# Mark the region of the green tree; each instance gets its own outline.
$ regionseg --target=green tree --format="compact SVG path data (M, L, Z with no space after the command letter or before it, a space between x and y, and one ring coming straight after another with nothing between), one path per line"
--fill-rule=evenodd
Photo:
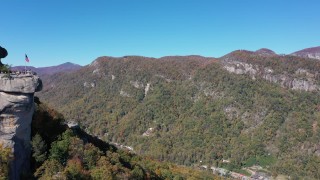
M97 164L98 165L91 170L91 175L92 179L97 180L111 180L116 178L115 173L117 172L113 171L113 167L109 160L104 156L103 156L98 160Z
M143 179L144 177L144 173L142 168L136 165L136 167L135 165L132 171L131 170L132 176L132 178L135 179Z
M6 64L2 64L4 65L0 65L0 72L4 72L9 73L10 71L10 66Z
M83 170L83 166L81 160L78 158L74 158L70 160L69 160L65 169L64 174L66 175L67 179L73 180L84 179L89 179L88 174Z
M68 157L69 154L68 153L70 142L70 140L73 135L71 130L68 130L62 134L62 138L61 136L58 141L53 142L51 145L50 154L49 158L58 160L61 164L66 164Z
M36 134L33 138L31 142L33 154L32 155L35 159L37 163L41 164L46 160L47 154L47 146L45 142L39 134Z
M86 144L85 147L84 153L84 157L83 157L86 168L89 169L94 168L92 167L96 166L96 164L98 160L102 154L102 152L97 148L91 144Z
M57 175L58 175L58 173L63 171L63 166L57 160L53 159L48 159L50 160L47 160L38 168L34 174L35 177L41 179L52 179L52 176Z

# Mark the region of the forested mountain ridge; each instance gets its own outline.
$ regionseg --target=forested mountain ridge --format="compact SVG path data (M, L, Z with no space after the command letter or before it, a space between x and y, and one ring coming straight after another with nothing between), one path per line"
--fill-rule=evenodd
M135 56L128 56L120 58L106 57L100 57L89 65L72 73L64 74L56 74L43 80L45 85L44 90L38 94L44 101L55 107L69 119L78 121L88 131L108 141L115 142L132 146L135 152L151 156L161 160L167 160L186 165L193 165L201 162L217 166L226 166L230 169L236 170L256 164L262 166L274 175L283 174L299 177L319 178L320 146L319 142L320 138L319 125L320 121L319 70L320 62L315 60L291 56L273 55L242 50L233 52L218 59L195 56L164 57L159 59ZM223 159L229 159L231 163L223 163Z
M27 172L22 174L16 179L88 179L100 180L111 179L197 179L222 179L217 176L212 175L212 173L191 168L180 166L170 163L164 162L160 162L149 157L142 157L125 150L122 150L87 133L78 127L68 128L66 124L67 120L59 113L45 104L40 102L36 96L35 100L36 108L32 123L32 141L29 143L32 148L31 169ZM12 158L10 154L10 150L0 146L0 179L10 179L13 177L8 176L9 163Z

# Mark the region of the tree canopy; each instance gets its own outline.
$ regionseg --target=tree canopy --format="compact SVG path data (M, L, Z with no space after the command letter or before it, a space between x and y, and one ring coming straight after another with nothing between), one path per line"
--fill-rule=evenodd
M2 64L1 59L6 57L8 54L7 50L4 48L0 46L0 67L4 65Z
M3 58L5 58L8 54L7 50L4 48L0 46L0 59Z

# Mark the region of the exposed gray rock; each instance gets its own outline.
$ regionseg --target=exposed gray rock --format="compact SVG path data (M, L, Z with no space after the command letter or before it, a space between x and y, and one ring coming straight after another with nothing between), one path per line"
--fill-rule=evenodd
M142 134L142 136L146 136L146 137L150 136L154 133L155 129L156 128L148 128L148 130Z
M78 122L74 121L70 121L66 123L67 126L72 129L73 128L79 128L79 126Z
M130 84L136 88L141 89L139 88L144 88L144 84L142 82L136 81L130 81Z
M150 89L150 85L152 84L148 83L147 84L145 88L145 96L146 96Z
M38 76L33 75L8 78L2 74L0 76L0 143L7 147L12 148L14 155L13 161L11 164L10 179L19 179L19 174L23 172L28 172L30 166L29 163L29 159L31 151L30 147L31 131L31 124L32 118L34 111L34 92L42 90L42 83Z
M297 75L308 78L315 78L316 76L316 74L310 73L308 70L299 68L295 73Z
M4 92L8 92L27 93L34 93L34 92L42 90L42 82L40 78L38 76L32 75L11 76L10 78L6 76L8 75L2 74L0 74L0 91Z
M310 58L316 59L320 60L320 53L316 53L314 54L307 54L307 57Z
M308 80L298 79L294 79L292 80L292 84L291 86L293 90L298 90L313 91L319 90L319 86L314 84L314 83Z
M256 75L258 71L258 66L253 66L255 65L239 62L233 61L235 62L230 62L225 65L224 67L227 71L237 74L243 74Z
M299 69L294 73L296 74L289 74L285 72L282 74L275 74L273 69L267 67L265 68L259 67L259 66L241 62L235 61L229 61L224 64L224 69L232 73L239 74L245 74L251 76L255 81L256 77L258 77L262 78L270 82L275 83L281 85L281 87L288 88L295 90L312 91L318 91L320 90L320 86L316 84L315 75L303 69Z
M96 82L84 82L83 86L86 88L92 88L96 87Z
M130 94L121 89L120 92L120 96L125 97L132 97Z
M101 69L96 69L91 73L95 74L99 74L100 70Z

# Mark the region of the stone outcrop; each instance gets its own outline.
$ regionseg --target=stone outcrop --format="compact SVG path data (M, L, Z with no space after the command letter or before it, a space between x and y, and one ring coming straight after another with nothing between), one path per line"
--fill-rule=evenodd
M19 179L19 174L25 172L29 171L29 159L31 151L30 147L31 131L31 124L32 118L34 111L34 93L42 89L42 83L38 76L32 74L24 75L13 75L9 77L7 74L0 74L0 143L7 147L12 148L14 156L13 161L11 164L10 173L10 179Z
M301 57L308 58L316 59L320 60L320 53L301 53L299 54L295 53L291 55L295 56L299 56Z
M144 84L142 82L138 81L130 81L130 84L136 88L139 89L144 87Z
M227 70L229 72L237 74L245 74L250 76L254 80L259 77L264 79L272 83L275 83L281 85L281 87L288 88L293 90L314 91L319 91L320 87L316 81L314 77L315 77L315 75L303 69L298 69L295 74L289 74L284 72L280 74L276 74L271 68L267 68L259 67L260 66L237 61L228 61L230 62L225 62L223 68Z
M95 81L93 82L84 82L83 86L86 88L94 88L96 86L96 82Z
M42 82L40 80L38 76L32 75L23 75L17 76L5 77L8 75L3 74L1 75L0 76L0 90L1 92L20 93L26 93L24 94L33 93L41 90L42 86Z

